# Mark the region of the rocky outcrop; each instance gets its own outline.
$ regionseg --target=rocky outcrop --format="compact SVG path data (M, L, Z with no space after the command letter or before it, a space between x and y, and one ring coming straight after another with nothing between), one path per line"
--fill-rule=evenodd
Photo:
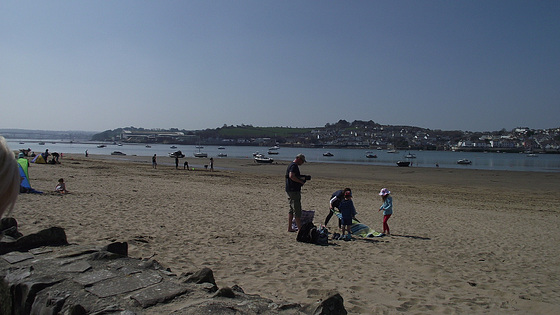
M24 250L10 251L0 257L0 314L179 314L346 314L341 296L337 293L333 293L317 305L304 305L297 303L276 302L258 295L247 294L238 286L218 288L211 269L207 268L181 275L177 275L154 260L146 260L134 259L127 256L127 243L113 243L101 248L89 248L77 245L59 246L60 238L54 238L57 246L42 246ZM42 244L44 241L29 244ZM7 243L0 243L2 247Z

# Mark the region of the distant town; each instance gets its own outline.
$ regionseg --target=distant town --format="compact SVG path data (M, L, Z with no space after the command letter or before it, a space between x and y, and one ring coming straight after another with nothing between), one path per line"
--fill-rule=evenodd
M86 141L132 143L152 143L198 145L272 146L277 145L289 147L361 148L382 149L478 151L523 152L546 153L560 153L560 128L546 129L531 129L527 127L518 127L514 129L488 132L452 131L437 130L408 126L381 125L371 121L357 121L349 122L342 120L335 123L313 128L267 127L254 127L250 125L224 126L220 128L200 130L158 129L148 129L132 127L120 128L99 133L77 132L17 130L1 129L0 134L7 138L54 139L60 139L64 141Z

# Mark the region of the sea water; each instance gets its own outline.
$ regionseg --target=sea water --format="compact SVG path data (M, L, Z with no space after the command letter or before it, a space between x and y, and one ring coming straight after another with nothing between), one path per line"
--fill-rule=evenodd
M269 148L258 146L205 146L199 149L192 145L174 145L178 148L171 148L172 144L150 144L150 148L143 144L108 144L103 148L98 148L99 143L74 143L55 141L18 139L6 139L11 150L30 149L37 153L42 153L47 149L51 152L79 154L85 154L86 149L92 155L110 155L114 151L119 151L127 155L113 157L125 160L128 156L143 156L150 157L156 154L160 163L169 158L173 162L168 156L171 152L181 150L189 160L194 159L200 159L202 164L205 158L195 158L193 154L200 151L208 154L208 158L221 159L233 158L252 159L254 153L260 153L273 158L277 161L292 161L299 152L305 154L307 162L327 162L334 163L396 166L397 161L410 161L412 167L435 167L461 169L503 170L515 171L560 172L560 154L539 154L533 158L521 153L494 153L472 152L432 151L402 151L390 154L387 150L303 148L283 147L273 151L279 154L268 155ZM467 159L473 162L469 165L461 165L456 162L460 159ZM367 158L366 153L374 154L378 158ZM405 158L408 153L414 154L417 158ZM334 156L323 156L327 152L331 152ZM228 157L219 157L218 154L226 154ZM42 141L44 145L38 143ZM148 157L147 161L152 161Z

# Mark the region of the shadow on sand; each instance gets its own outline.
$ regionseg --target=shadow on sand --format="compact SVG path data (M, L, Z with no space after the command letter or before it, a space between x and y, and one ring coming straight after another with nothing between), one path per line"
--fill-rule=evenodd
M395 234L391 234L392 237L399 237L415 239L424 240L431 240L431 238L427 237L416 236L410 235L403 235Z

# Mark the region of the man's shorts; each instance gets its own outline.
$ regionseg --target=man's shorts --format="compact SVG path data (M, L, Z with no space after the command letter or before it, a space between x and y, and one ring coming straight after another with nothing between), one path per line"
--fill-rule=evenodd
M294 192L287 192L289 199L290 206L290 210L289 213L293 213L295 217L301 217L302 215L301 197L301 193L300 191L296 191Z

